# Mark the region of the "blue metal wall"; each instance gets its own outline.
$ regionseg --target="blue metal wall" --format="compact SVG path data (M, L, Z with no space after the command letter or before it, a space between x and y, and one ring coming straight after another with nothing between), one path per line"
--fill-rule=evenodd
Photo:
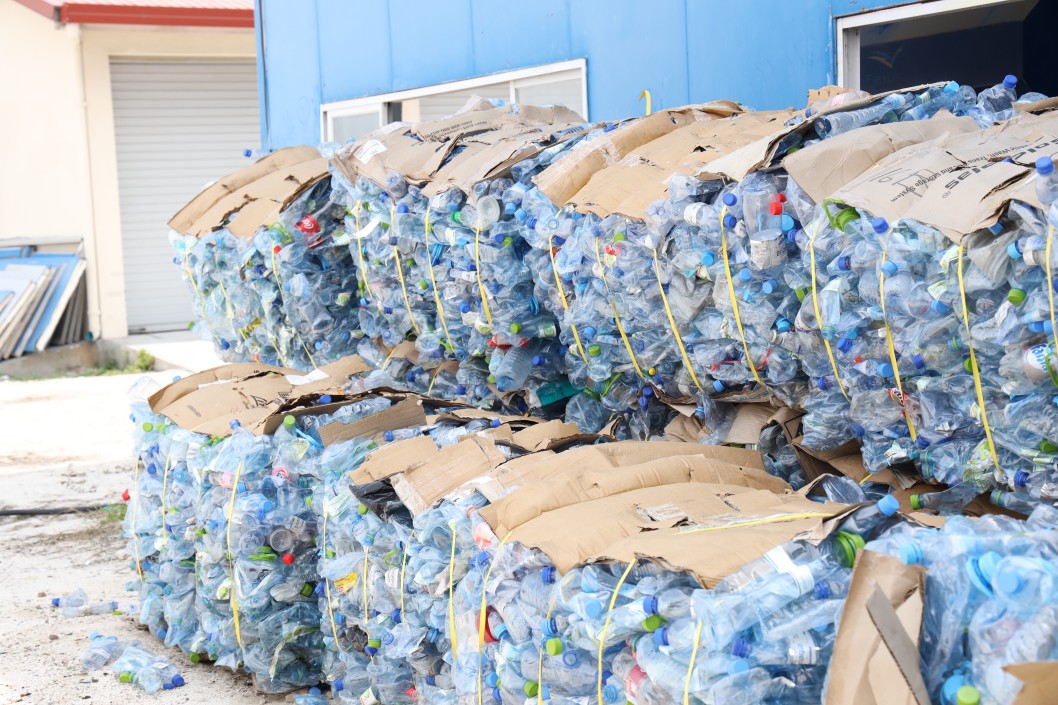
M589 115L594 121L643 114L638 97L643 88L651 91L654 109L722 98L736 99L759 110L804 105L807 89L835 81L834 17L905 3L913 0L514 0L256 0L263 145L272 149L295 144L316 144L319 140L319 106L323 103L412 88L571 59L587 58Z

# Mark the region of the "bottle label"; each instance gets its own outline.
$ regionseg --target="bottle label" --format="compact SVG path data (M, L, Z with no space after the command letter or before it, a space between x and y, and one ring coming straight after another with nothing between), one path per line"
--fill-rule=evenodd
M335 587L339 593L345 594L355 586L359 579L359 574L355 572L352 572L344 577L334 581Z
M340 292L336 297L336 304L339 306L344 306L348 304L352 297L351 292Z
M1046 262L1045 249L1028 249L1023 253L1023 258L1026 263L1033 266L1043 267Z
M288 528L296 534L302 534L307 525L307 521L295 516L290 516L288 522Z
M708 209L708 205L704 203L692 203L685 207L684 212L684 220L689 224L694 225L698 225L701 218L704 218L708 214L704 212Z
M372 688L369 688L360 695L359 700L362 705L379 705L379 702L375 696Z
M816 649L814 640L807 633L802 633L789 637L788 642L788 656L790 664L807 665L816 665L818 657L818 649Z
M311 235L319 234L321 232L321 228L315 217L311 215L306 215L294 225L302 234Z
M396 568L389 568L384 575L384 581L387 587L391 590L397 590L400 582L400 570Z
M812 591L816 582L811 570L807 566L799 565L795 565L787 573L793 580L802 596Z
M778 266L785 262L787 253L785 242L780 236L766 239L750 239L750 262L759 270L769 269Z
M1049 360L1052 354L1050 346L1046 344L1039 344L1027 348L1022 354L1023 369L1027 379L1034 384L1040 383L1052 377L1050 369L1051 366Z
M927 291L933 299L940 300L944 294L948 291L948 286L946 280L940 280L935 282L927 287Z
M795 564L781 546L768 551L763 558L777 571L781 573L788 573L794 570Z

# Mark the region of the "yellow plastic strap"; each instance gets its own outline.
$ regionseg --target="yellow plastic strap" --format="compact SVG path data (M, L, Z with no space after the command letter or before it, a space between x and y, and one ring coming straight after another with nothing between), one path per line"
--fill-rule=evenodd
M619 591L636 563L636 559L634 557L624 571L613 590L608 607L607 615L599 639L599 647L597 661L597 687L598 705L603 705L603 689L602 684L603 680L602 676L603 672L603 656L605 648L606 637Z
M370 547L365 547L364 564L362 572L363 590L363 620L366 628L368 621L368 585L369 557Z
M619 313L613 300L609 300L614 316L615 323L630 359L636 372L645 381L647 377L643 372L634 353L622 324ZM605 276L605 267L602 261L599 240L597 237L595 243L595 249L597 261L600 268L601 278L609 295L611 292Z
M480 241L481 223L479 214L475 232L475 247L474 251L475 261L475 272L478 286L482 301L483 312L485 313L487 322L491 328L492 322L491 312L488 303L487 294L481 277L480 258Z
M689 690L693 672L694 671L697 652L700 644L700 640L703 624L699 619L696 626L691 655L686 675L683 696L683 705L689 705Z
M687 353L681 337L677 329L675 322L664 288L661 278L660 268L656 250L653 259L655 273L659 291L670 326L672 332L679 348L685 366L697 388L701 391L703 388L696 375Z
M982 386L974 348L972 340L968 314L963 268L963 261L965 245L960 243L958 253L958 261L957 270L962 309L962 315L967 337L971 367L975 388L977 400L980 410L982 424L988 443L991 456L1000 480L1005 480L1005 475L1000 465L992 438L990 426L988 422Z
M450 350L454 350L441 303L440 295L437 287L432 260L433 259L430 249L430 224L429 209L427 209L425 217L425 244L428 267L437 310L445 335L446 342Z
M1054 336L1058 335L1058 325L1056 322L1053 281L1052 280L1053 274L1051 270L1051 254L1052 242L1055 231L1055 226L1049 224L1045 250L1046 265L1044 268L1047 284L1047 289L1049 297L1050 318L1052 325L1052 341L1055 341L1055 346L1058 347L1058 339Z
M143 580L142 560L140 553L140 541L136 531L139 499L139 492L138 481L140 466L140 459L137 457L134 467L134 483L132 497L132 529L131 533L134 547L135 557L135 565L138 577L142 583Z
M229 319L234 319L235 317L234 310L232 306L223 283L223 277L218 278L218 285L221 291L226 304L226 308ZM247 336L243 329L238 329L237 332L243 340L247 340ZM220 268L218 261L217 263L215 252L214 255L214 259L219 271Z
M372 291L370 285L367 275L367 271L362 249L362 244L358 238L355 242L355 248L357 253L361 276L363 281L366 293L374 300L381 312L381 302L377 300ZM355 226L358 233L360 230L360 218L361 202L357 200L353 213L355 220Z
M844 397L848 400L849 396L842 381L836 361L829 342L822 334L821 313L819 306L817 281L816 264L814 245L815 238L818 234L820 226L818 224L809 239L809 248L811 272L812 296L813 304L817 325L820 327L821 337L835 376L839 389Z
M430 383L426 391L426 395L429 396L431 392L438 375L442 368L439 365L434 371L431 377Z
M279 275L277 266L275 249L273 247L271 262L272 260L272 270L277 286L277 294L282 300L282 284ZM315 369L317 366L308 347L298 333L298 339L306 353L311 363Z
M751 357L741 320L737 298L731 275L729 258L725 227L723 222L727 212L726 204L721 210L720 219L720 225L722 245L722 255L728 291L736 325L742 344L747 364L758 385L765 386L757 371L756 366Z
M564 292L560 277L555 266L553 236L549 234L549 246L548 251L551 263L552 270L562 305L564 310L569 310L568 301ZM578 331L575 325L571 323L570 326L579 354L586 365L589 364L588 357L586 353Z
M778 515L721 525L702 527L696 527L683 530L678 533L682 534L688 534L719 531L790 521L808 518L823 517L829 517L833 514L824 512L803 512L797 513Z
M406 308L410 318L412 327L417 335L420 333L417 325L411 308L402 266L400 253L396 244L393 244L393 251L398 275ZM395 229L395 207L391 207L390 227Z
M646 99L645 116L651 115L652 111L651 98L651 94L648 89L644 89L639 96L639 100Z
M484 577L478 621L478 636L477 683L478 705L483 705L481 669L481 658L486 628L487 588L495 562L489 564ZM508 532L497 546L497 554L511 537L511 532ZM454 655L455 651L455 635L453 634L451 639Z
M227 541L227 553L231 582L231 596L230 601L233 613L236 640L240 648L244 648L241 638L241 629L237 598L238 592L237 575L234 569L231 534L235 500L242 469L242 461L237 466L236 472L232 481L232 487L227 515L226 537Z
M198 301L202 302L203 309L204 311L204 299L202 293L197 284L189 258L190 254L189 251L185 250L184 255L184 261L186 270L194 292L195 292ZM219 337L213 334L214 339L219 346ZM214 332L210 329L211 334Z
M167 452L165 466L163 473L163 484L161 500L162 530L163 542L166 538L166 522L167 506L166 502L167 496L167 483L168 473L170 469L170 464L171 456Z
M405 612L405 594L406 590L405 575L408 553L408 549L411 541L414 536L414 530L411 530L403 551L400 574L400 581L401 599L400 612L402 620Z
M452 650L453 660L457 659L457 652L455 634L455 618L453 598L454 586L455 552L456 552L457 536L455 523L451 522L449 525L452 532L452 538L448 578L449 582L448 589L448 610L450 639Z
M885 280L885 273L879 268L879 283L880 303L883 316L883 322L891 365L894 371L894 377L897 389L900 395L900 404L904 409L903 414L912 441L917 441L917 434L910 415L907 411L905 404L906 400L902 387L902 382L898 366L898 362L891 332L887 319L884 284ZM883 253L887 250L889 237L891 230L887 233Z
M341 644L338 636L331 599L330 580L324 577L325 589L325 594L327 605L327 612L332 629L332 633L335 641L336 648L341 649ZM322 525L322 545L325 558L326 557L327 545L327 528L329 512L325 508Z

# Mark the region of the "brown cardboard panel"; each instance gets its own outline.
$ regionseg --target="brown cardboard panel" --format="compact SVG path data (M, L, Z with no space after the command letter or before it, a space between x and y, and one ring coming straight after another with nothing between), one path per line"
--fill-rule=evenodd
M395 491L414 516L428 509L445 496L471 480L484 476L491 470L504 462L505 458L490 440L472 435L463 438L456 444L444 448L421 464L406 470L393 483Z
M562 206L569 202L589 181L594 174L604 168L621 160L637 148L681 127L697 121L728 116L743 112L742 108L729 101L717 101L711 103L664 110L620 124L617 128L594 140L578 145L566 155L534 178L534 184L557 205Z
M1005 124L985 130L951 135L905 148L881 160L877 165L833 194L835 199L895 222L898 218L911 218L936 227L955 242L961 242L964 236L993 224L1012 199L1040 207L1034 191L1032 162L1039 156L1058 154L1058 114L1052 112L1039 115L1024 113Z
M1015 103L1014 108L1016 112L1030 112L1028 113L1044 112L1058 108L1058 97L1052 97L1029 103Z
M882 159L908 146L955 134L978 131L977 125L970 117L955 117L947 114L930 120L902 122L864 127L817 143L797 151L783 159L783 165L801 188L818 204L839 189L870 169Z
M284 375L267 374L260 376L206 385L190 391L158 411L180 427L197 432L223 436L230 435L229 422L234 419L242 421L250 417L240 416L240 411L256 410L249 416L256 419L261 417L256 411L264 409L264 416L290 395L292 386ZM218 424L209 424L216 419Z
M321 160L321 155L315 148L303 146L282 149L263 158L251 165L219 179L201 192L172 217L168 223L169 227L182 234L199 234L203 227L218 227L220 222L211 223L202 219L205 214L215 208L218 203L225 200L230 204L244 205L244 200L240 194L247 188L274 173L294 168L301 164ZM325 160L320 175L325 175L327 171ZM233 212L234 208L225 213Z
M1015 664L1004 666L1005 671L1019 680L1024 684L1014 701L1012 705L1052 705L1055 701L1055 694L1058 690L1058 661L1049 661L1045 662L1032 662Z
M579 434L579 429L575 424L563 422L557 419L534 425L514 433L511 440L515 445L526 450L533 451L544 449L557 439Z
M682 483L711 483L765 489L778 493L789 491L789 484L758 469L748 468L696 455L685 455L658 459L622 467L592 466L582 463L567 463L555 472L552 465L538 463L535 468L523 468L522 488L482 510L482 515L497 534L501 536L545 513L582 502L649 487ZM560 463L567 454L560 454L554 457L555 464Z
M325 447L352 438L374 438L388 431L425 425L426 419L420 399L409 397L376 414L358 419L350 423L333 422L320 427L319 432L321 441Z
M298 370L270 366L258 363L234 363L213 368L178 379L153 394L148 400L151 410L157 413L183 396L204 386L220 382L227 382L265 374L297 374Z
M642 145L619 161L593 174L587 184L570 199L569 203L584 211L589 211L601 216L617 213L639 219L653 200L667 197L669 179L676 174L696 174L715 159L762 136L773 132L793 115L792 110L743 113L694 122L674 130Z
M432 459L440 452L431 437L423 436L395 442L382 446L368 455L364 462L351 476L355 484L363 484L369 481L383 480Z
M925 569L920 566L906 566L898 558L863 550L857 559L833 654L825 705L915 705L916 701L907 679L913 677L912 673L905 674L899 664L918 663L917 645L921 627ZM875 621L882 612L869 610L868 603L875 590L879 590L897 615L912 647L891 640L887 645ZM896 659L890 649L899 649ZM887 629L893 630L891 619Z

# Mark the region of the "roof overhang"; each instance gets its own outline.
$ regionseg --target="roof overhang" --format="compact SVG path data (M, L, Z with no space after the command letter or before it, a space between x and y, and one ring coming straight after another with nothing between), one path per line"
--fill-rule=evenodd
M138 25L252 29L254 25L253 0L202 0L198 1L164 0L114 0L102 2L83 2L76 0L16 0L21 4L39 14L60 24L78 23L83 24Z

